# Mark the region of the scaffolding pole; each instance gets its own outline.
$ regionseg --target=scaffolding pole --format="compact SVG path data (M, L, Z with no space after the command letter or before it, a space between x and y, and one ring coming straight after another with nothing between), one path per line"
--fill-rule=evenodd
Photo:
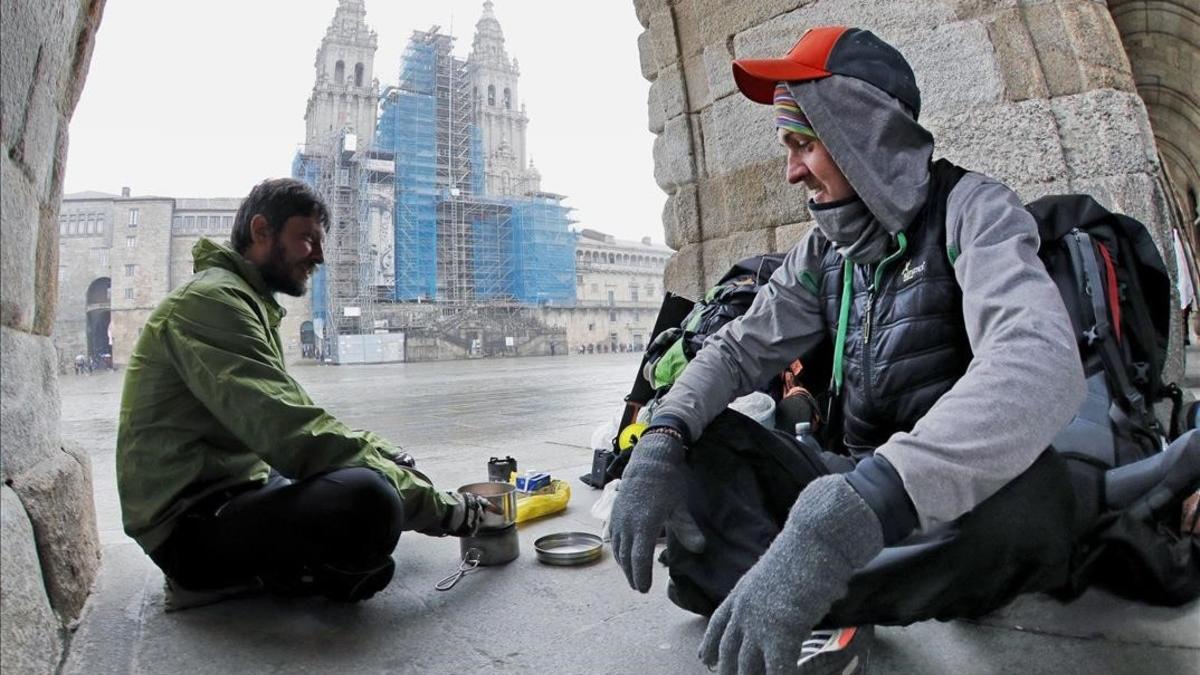
M332 133L326 145L327 154L317 157L317 189L329 211L329 227L324 246L325 261L322 280L323 284L325 353L336 362L340 362L341 336L373 334L376 320L372 244L367 214L370 207L368 184L371 172L366 153L359 150L356 135L343 129Z

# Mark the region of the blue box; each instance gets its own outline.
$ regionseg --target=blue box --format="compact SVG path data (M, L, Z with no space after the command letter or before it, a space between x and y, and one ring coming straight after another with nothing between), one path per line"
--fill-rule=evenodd
M530 472L523 475L518 475L516 479L516 486L519 491L526 492L533 492L549 485L550 481L550 475L545 472Z

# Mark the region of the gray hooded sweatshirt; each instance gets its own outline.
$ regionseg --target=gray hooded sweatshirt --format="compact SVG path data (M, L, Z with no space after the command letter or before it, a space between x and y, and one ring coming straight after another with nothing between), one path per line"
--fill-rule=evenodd
M922 527L953 520L975 507L1028 468L1077 411L1085 392L1080 358L1068 315L1056 288L1037 257L1039 242L1036 224L1014 192L994 179L970 171L955 185L947 200L947 244L959 250L953 269L962 293L962 312L973 357L965 373L909 432L897 432L875 451L894 469ZM818 224L789 254L747 312L711 337L664 398L654 420L681 420L693 439L735 398L758 389L797 357L803 359L826 338L826 325L817 297L798 281L805 271L818 276L826 235L821 231L838 217L813 209ZM859 79L835 75L789 87L818 135L869 211L860 221L868 229L872 215L889 238L910 225L927 197L933 140L897 100ZM878 512L899 504L894 497L866 500Z

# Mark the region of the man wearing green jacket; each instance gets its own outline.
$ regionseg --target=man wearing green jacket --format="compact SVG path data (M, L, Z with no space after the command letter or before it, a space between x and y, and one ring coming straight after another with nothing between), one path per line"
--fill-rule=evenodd
M258 587L298 594L320 594L346 602L367 599L390 582L395 569L391 554L403 529L436 536L470 534L476 529L483 502L463 494L437 491L408 455L371 432L351 430L312 401L286 370L278 326L285 312L273 297L277 291L300 297L315 267L323 262L322 246L329 215L319 196L298 180L276 178L255 186L235 217L229 248L202 238L193 249L195 275L161 302L145 324L126 371L117 442L117 474L125 531L138 542L167 576L167 609L193 606Z

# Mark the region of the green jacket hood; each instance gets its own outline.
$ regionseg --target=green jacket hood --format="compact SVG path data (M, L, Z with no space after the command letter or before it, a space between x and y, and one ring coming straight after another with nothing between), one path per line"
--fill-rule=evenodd
M206 238L200 238L192 248L192 253L194 264L193 271L197 273L212 268L217 268L229 271L239 276L252 286L256 292L265 297L272 298L272 294L267 287L257 267L248 261L240 254L235 252L227 245L223 245Z

